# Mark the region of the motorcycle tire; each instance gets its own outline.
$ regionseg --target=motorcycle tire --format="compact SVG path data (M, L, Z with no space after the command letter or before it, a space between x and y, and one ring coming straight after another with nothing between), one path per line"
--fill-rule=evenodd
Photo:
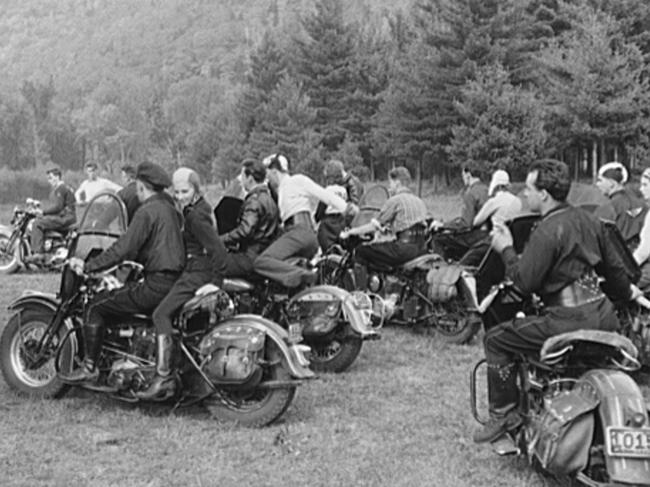
M262 427L270 424L279 418L287 409L295 396L296 386L288 386L284 387L263 389L255 388L243 391L235 389L220 389L217 397L208 398L203 403L215 420L226 422L233 422L245 427ZM265 373L263 380L274 381L290 381L291 377L283 365L278 364L269 368Z
M7 251L0 251L0 274L10 274L15 272L19 269L21 260L20 255L20 250L19 241L16 241L11 249L7 249ZM11 237L11 233L9 232L0 230L0 249L5 249Z
M431 325L435 329L436 335L442 342L453 344L464 344L468 342L476 335L480 328L482 322L479 316L470 315L468 315L457 317L455 326L451 327L444 327L434 321Z
M31 344L35 345L45 332L55 311L43 308L27 308L13 315L5 327L0 338L0 369L7 384L14 390L20 393L43 399L60 397L70 388L59 379L55 365L56 348L52 350L51 356L46 362L36 369L32 370L27 367L24 360L25 348ZM74 353L71 342L67 341L59 357L62 364L66 364L66 369L70 368ZM58 338L62 340L65 332L61 331Z
M339 373L348 369L356 359L360 352L362 345L362 338L355 336L348 336L341 340L335 340L325 343L307 343L312 349L310 357L310 368L317 372Z

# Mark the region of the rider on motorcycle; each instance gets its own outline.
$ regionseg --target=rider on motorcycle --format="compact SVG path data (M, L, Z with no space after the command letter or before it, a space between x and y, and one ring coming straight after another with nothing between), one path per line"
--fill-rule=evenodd
M385 202L378 215L367 224L341 232L340 238L346 239L354 235L362 235L380 230L389 229L395 236L394 240L372 243L359 246L354 253L357 263L364 265L374 263L391 267L400 265L426 252L425 239L426 222L429 217L429 213L423 200L416 196L410 189L411 177L407 167L396 167L389 172L389 191L392 196Z
M542 219L533 231L521 257L516 255L510 230L502 223L495 223L491 247L500 253L506 268L506 275L521 292L527 295L534 293L540 296L546 307L543 315L525 317L502 323L487 332L483 342L488 366L488 393L490 420L473 435L476 443L493 441L520 424L521 419L517 411L518 399L516 357L523 354L537 356L546 339L557 334L581 329L616 330L620 325L608 296L618 299L630 299L641 292L631 286L619 255L606 235L600 222L595 216L568 204L566 200L571 184L568 168L565 163L554 160L540 160L531 165L526 181L525 196L532 211L541 213ZM605 277L601 291L598 276Z
M144 280L127 283L123 288L97 294L88 305L88 313L84 326L85 355L84 365L62 379L71 384L92 383L100 376L96 364L103 342L104 326L112 324L114 317L129 316L140 313L150 314L170 290L183 269L185 256L181 227L183 219L176 209L172 198L163 190L171 184L169 177L161 167L147 161L137 166L136 174L138 197L142 202L125 233L109 248L85 262L77 258L70 259L70 268L76 272L98 272L126 260L138 260L144 267ZM157 345L158 358L169 355L171 345L166 336L159 334Z
M331 205L344 215L357 211L356 206L327 191L308 177L301 174L289 175L289 160L283 154L274 154L264 159L270 185L276 189L278 196L278 206L284 230L283 234L255 259L254 266L256 272L280 283L287 288L296 288L301 285L312 284L316 278L315 273L284 261L291 257L302 257L310 259L315 255L318 249L318 243L313 222L313 214L319 201Z
M226 274L231 277L246 277L253 271L253 263L257 256L265 250L277 236L279 228L279 211L266 182L266 168L262 162L252 159L247 159L243 161L240 180L246 194L244 201L240 210L237 226L221 236L223 243L230 249L234 249L229 254L228 264Z
M30 237L33 253L30 260L37 262L44 260L45 256L43 247L44 235L47 230L65 231L76 222L76 211L75 196L71 189L63 182L60 168L53 166L47 169L46 172L48 181L52 187L48 205L42 209L42 215L37 217L33 222Z

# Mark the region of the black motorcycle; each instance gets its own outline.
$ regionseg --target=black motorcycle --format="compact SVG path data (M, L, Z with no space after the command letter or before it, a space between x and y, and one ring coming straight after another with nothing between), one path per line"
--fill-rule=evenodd
M591 330L581 330L553 336L545 342L538 360L520 356L518 372L520 393L519 410L522 425L492 442L493 450L500 455L517 454L524 456L534 465L559 478L568 477L588 486L650 485L650 417L641 391L629 374L640 368L638 351L629 339L621 334ZM525 297L504 278L504 268L499 255L491 250L478 272L479 276L496 282L487 289L479 290L480 307L487 327L520 316L541 313L543 303L533 297ZM471 371L470 386L472 412L477 422L484 423L487 419L480 406L481 396L478 385L484 375L485 360L480 360ZM521 252L538 216L525 216L510 223L516 251ZM635 274L634 268L626 266L629 273ZM608 231L618 233L609 226Z
M235 315L234 303L224 291L218 291L188 300L175 319L175 347L176 393L172 400L177 408L202 402L218 420L232 421L248 426L263 426L279 418L291 403L298 385L306 379L314 377L305 354L308 350L298 329L290 335L275 323L258 315ZM88 301L99 292L117 288L132 279L137 279L137 264L126 264L94 275L76 276L66 264L63 269L59 294L28 292L11 304L12 315L0 338L0 367L7 384L17 391L41 398L60 397L69 387L60 379L82 364L84 353L82 336L83 321ZM155 331L149 316L135 315L112 326L107 330L99 362L100 375L96 384L86 387L123 401L138 402L137 392L147 388L155 376ZM83 259L106 248L120 235L99 229L85 217L69 248L70 255ZM119 211L110 210L112 215L126 222L124 206L117 197L111 197Z
M32 199L27 199L25 206L18 206L14 208L11 226L0 225L0 274L11 274L22 268L27 268L31 267L44 270L60 270L67 257L67 251L68 241L73 231L73 227L63 232L52 230L45 231L43 244L45 257L42 261L35 261L31 259L33 252L29 236L34 219L40 215L40 202Z

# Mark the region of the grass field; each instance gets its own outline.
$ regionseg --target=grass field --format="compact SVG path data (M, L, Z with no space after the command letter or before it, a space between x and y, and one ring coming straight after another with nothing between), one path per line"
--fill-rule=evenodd
M296 398L279 423L257 431L215 422L199 407L171 414L165 406L129 406L97 394L74 390L60 400L41 401L16 395L0 380L0 487L83 486L336 486L557 486L556 482L537 473L519 459L496 457L488 447L473 445L470 435L476 426L469 411L468 375L471 365L483 355L480 338L465 346L444 346L433 336L416 334L403 328L384 328L381 340L364 344L360 357L347 373L324 376L299 388ZM22 274L0 277L0 330L9 317L7 305L25 289L56 290L58 275ZM444 216L457 214L458 200L451 197L431 205ZM650 388L644 387L645 398L650 400Z

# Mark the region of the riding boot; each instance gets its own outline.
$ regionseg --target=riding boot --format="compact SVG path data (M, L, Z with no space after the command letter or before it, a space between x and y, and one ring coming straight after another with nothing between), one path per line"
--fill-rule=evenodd
M99 375L99 371L96 366L97 361L102 347L104 330L102 325L98 323L90 323L85 325L84 330L85 356L83 366L75 370L68 375L61 378L64 382L71 384L93 383L96 382Z
M512 363L504 365L489 364L487 373L488 377L488 397L490 413L490 420L474 433L473 440L477 443L492 442L500 437L505 433L518 427L521 423L521 417L516 409L518 402L517 373L516 364Z
M157 337L157 359L156 374L149 387L135 394L138 398L147 400L164 401L173 395L175 391L175 380L172 373L171 363L173 347L173 341L171 335L165 334L159 334Z

